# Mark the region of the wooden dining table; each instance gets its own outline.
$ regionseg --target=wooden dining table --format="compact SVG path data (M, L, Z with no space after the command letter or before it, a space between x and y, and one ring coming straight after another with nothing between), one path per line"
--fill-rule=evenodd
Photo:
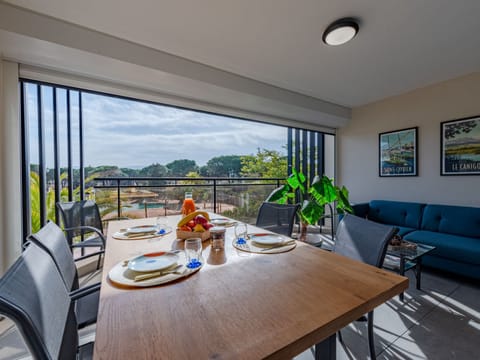
M137 225L154 224L156 219L151 218L110 222L104 260L94 355L96 359L289 359L315 345L318 358L335 359L335 336L336 332L406 289L409 279L300 242L292 251L274 254L244 252L233 247L234 233L233 227L227 227L225 251L210 251L209 240L203 243L204 266L197 272L173 282L157 286L142 288L119 286L109 280L108 271L117 264L136 255L149 252L183 249L183 242L176 239L175 227L181 216L166 216L163 222L173 227L173 232L159 238L140 240L117 240L111 236L121 229ZM249 233L266 231L249 225Z

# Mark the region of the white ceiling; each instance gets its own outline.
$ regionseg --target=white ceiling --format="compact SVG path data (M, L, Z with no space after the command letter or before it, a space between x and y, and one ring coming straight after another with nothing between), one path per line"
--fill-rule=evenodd
M6 2L87 28L269 84L347 107L355 107L434 83L480 70L480 0L399 0L395 1L363 0L337 0L333 1L307 0L203 0L173 0L169 1L151 0L42 0L11 0ZM322 31L331 22L346 15L360 18L360 32L353 41L340 47L328 47L321 42Z

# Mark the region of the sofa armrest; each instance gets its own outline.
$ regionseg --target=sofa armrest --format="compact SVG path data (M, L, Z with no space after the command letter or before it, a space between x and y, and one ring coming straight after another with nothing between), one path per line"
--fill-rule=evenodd
M354 211L354 215L359 216L357 217L367 218L369 211L369 203L360 203L352 206L352 207Z

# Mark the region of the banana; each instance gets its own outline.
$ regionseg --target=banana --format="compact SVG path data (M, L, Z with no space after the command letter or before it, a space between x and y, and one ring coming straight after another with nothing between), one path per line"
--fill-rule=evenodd
M177 225L179 227L180 227L187 224L190 220L194 219L197 215L201 215L205 217L209 222L210 220L208 213L204 211L195 211L182 218Z

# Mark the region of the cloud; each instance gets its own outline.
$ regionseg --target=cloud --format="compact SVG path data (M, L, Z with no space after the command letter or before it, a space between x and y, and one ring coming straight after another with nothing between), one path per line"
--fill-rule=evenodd
M114 164L120 166L145 166L156 162L166 164L174 160L185 158L195 160L198 165L203 165L212 157L224 155L237 155L254 154L259 147L283 151L282 147L286 144L287 130L283 127L198 112L122 99L88 94L84 95L83 104L85 132L85 160L90 165Z
M82 109L84 149L84 166L115 165L122 167L142 167L155 163L166 164L177 159L191 159L196 161L198 165L203 165L213 157L224 155L244 155L256 153L257 148L265 148L284 152L287 139L287 129L283 127L171 107L89 93L82 93ZM53 167L53 92L49 86L42 86L42 98L47 160L47 167ZM29 84L27 90L28 117L30 124L30 150L32 163L38 163L38 128L36 108L37 104L36 86ZM61 166L67 166L67 123L66 90L57 89L57 107ZM77 91L71 91L70 101L71 109L73 159L75 167L79 165L79 100Z

